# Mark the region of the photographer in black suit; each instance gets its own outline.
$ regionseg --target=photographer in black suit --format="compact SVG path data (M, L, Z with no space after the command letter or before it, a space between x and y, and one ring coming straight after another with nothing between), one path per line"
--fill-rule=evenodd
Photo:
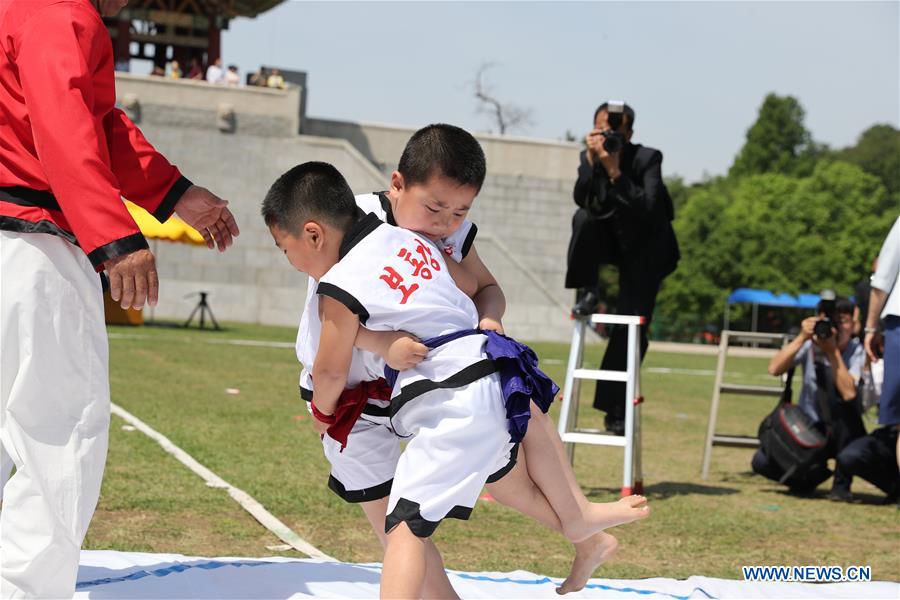
M663 278L674 271L680 255L671 222L674 216L672 202L662 179L662 152L630 142L636 113L628 105L611 101L600 106L594 114L594 128L586 137L586 150L581 153L574 199L579 208L573 218L573 234L569 245L566 287L578 289L577 302L572 311L577 317L592 314L601 297L598 288L599 266L605 264L617 265L619 273L619 294L616 304L617 314L646 316L646 324L641 331L641 358L646 353L647 334L658 291ZM620 436L624 431L625 383L600 381L597 385L594 407L606 412L606 428ZM626 369L627 333L626 327L614 327L611 333L608 347L601 365L601 369L620 370Z

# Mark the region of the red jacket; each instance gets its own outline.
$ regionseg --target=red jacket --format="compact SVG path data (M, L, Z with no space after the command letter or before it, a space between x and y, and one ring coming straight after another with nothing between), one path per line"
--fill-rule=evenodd
M107 260L148 246L122 201L122 195L152 213L160 222L169 218L178 200L191 183L147 142L139 130L115 105L115 83L111 40L96 8L87 0L0 0L0 229L56 234L80 246L99 272Z

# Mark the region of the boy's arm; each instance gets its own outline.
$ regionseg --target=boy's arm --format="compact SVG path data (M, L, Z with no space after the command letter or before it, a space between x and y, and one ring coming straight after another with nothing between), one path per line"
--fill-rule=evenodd
M503 292L495 278L481 260L473 246L460 264L466 272L475 277L477 284L475 293L472 297L477 309L480 320L479 325L480 329L488 329L503 332L501 321L505 312L506 302Z
M447 256L445 261L447 266L448 272L459 289L469 297L474 299L479 290L479 282L477 276L472 272L458 263L451 257Z
M319 306L321 314L321 331L318 350L312 374L315 391L313 402L318 410L325 415L333 415L339 398L345 387L352 357L353 344L359 328L359 318L344 305L331 297L321 296L319 300Z
M428 348L414 336L402 331L374 331L360 325L355 342L356 347L380 356L390 367L399 371L411 368L423 360L428 352Z

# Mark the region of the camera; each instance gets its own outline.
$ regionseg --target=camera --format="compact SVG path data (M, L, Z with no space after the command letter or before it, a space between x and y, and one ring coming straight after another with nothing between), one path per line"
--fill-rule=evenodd
M625 102L621 101L610 100L607 104L607 121L610 129L601 133L604 137L603 146L604 150L611 154L619 152L624 146L626 141L624 137L618 130L623 123Z
M824 318L816 322L814 326L814 334L818 339L823 340L831 338L834 334L835 324L833 320L828 317L824 317Z
M825 340L832 337L837 327L835 311L836 303L836 295L833 290L827 289L820 292L820 301L817 307L817 312L824 313L824 317L815 323L813 332L816 337L821 340Z

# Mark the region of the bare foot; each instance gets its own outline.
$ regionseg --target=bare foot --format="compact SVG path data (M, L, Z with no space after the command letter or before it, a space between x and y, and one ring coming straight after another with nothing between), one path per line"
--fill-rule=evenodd
M582 519L577 522L568 523L563 526L565 536L571 541L578 542L585 540L597 533L608 528L632 522L649 516L650 510L646 498L640 495L630 495L615 502L601 503L590 503Z
M556 592L561 595L582 590L596 569L615 554L618 548L618 540L613 536L604 532L600 532L583 541L575 544L576 554L569 575L560 587L556 588Z

